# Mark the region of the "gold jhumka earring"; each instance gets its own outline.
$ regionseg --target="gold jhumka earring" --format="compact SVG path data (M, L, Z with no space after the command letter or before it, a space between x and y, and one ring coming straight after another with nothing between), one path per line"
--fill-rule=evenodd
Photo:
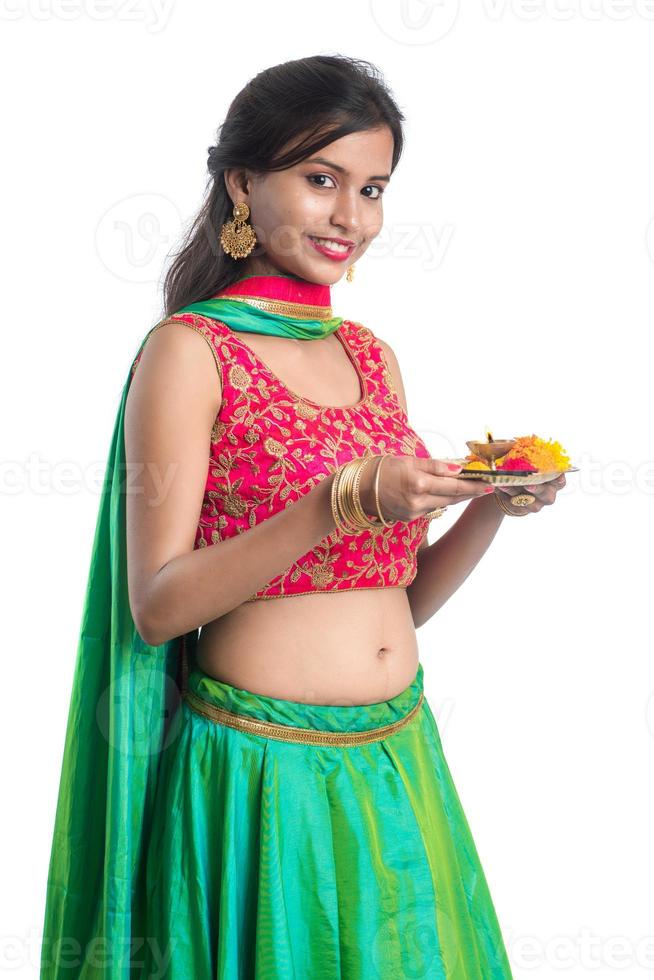
M356 266L352 265L347 268L346 275L346 281L348 282L352 282L354 277L354 269L355 267Z
M256 235L252 226L245 223L251 212L246 202L238 202L233 207L233 220L225 222L221 229L220 242L225 252L234 258L239 259L247 257L254 247L257 241Z

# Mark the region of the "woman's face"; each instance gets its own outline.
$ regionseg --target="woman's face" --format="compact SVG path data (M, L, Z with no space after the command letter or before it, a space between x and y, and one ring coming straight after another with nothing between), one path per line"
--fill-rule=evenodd
M257 175L245 170L225 170L225 184L233 203L245 201L251 210L247 220L254 228L258 244L248 258L238 261L244 275L288 273L312 282L331 285L341 279L349 266L362 256L383 226L382 195L390 177L393 149L393 136L388 127L352 133L325 146L316 154L286 170ZM334 240L351 244L346 251L337 251ZM332 240L314 243L315 238Z

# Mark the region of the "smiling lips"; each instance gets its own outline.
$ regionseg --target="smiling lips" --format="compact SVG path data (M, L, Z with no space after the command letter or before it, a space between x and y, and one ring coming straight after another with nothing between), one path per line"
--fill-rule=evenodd
M316 250L335 261L343 261L349 258L354 250L355 244L348 244L342 240L326 238L319 238L312 236L308 236L311 243Z

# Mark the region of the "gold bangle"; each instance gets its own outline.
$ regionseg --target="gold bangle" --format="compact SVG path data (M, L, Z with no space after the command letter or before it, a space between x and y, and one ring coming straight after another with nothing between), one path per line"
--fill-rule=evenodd
M339 485L342 475L343 467L338 467L334 475L331 490L331 501L332 517L337 528L342 532L347 533L347 530L343 524L339 514L338 503Z
M351 507L351 497L353 477L359 464L359 460L353 460L344 465L341 480L339 484L338 504L342 520L344 524L348 524L350 533L355 530L356 525Z
M360 491L360 485L363 471L368 462L375 457L367 456L362 463L357 469L354 479L353 488L353 506L355 511L359 518L368 522L373 525L378 525L379 521L369 518L363 509L361 502Z
M332 515L335 524L338 528L337 516L337 512L335 503L336 499L336 489L339 477L339 472L338 468L334 473L332 481L330 498Z
M343 464L337 469L332 486L332 515L337 528L344 534L348 534L349 530L344 521L342 516L340 503L342 496L342 483L345 469L347 464Z
M379 476L382 464L387 454L382 454L379 459L376 471L374 483L375 504L379 520L384 527L389 527L392 525L385 521L380 508L379 491Z
M503 512L510 516L520 517L527 516L528 511L524 511L520 513L514 512L508 509L506 502L501 499L501 493L495 491L494 496L496 500L498 505Z

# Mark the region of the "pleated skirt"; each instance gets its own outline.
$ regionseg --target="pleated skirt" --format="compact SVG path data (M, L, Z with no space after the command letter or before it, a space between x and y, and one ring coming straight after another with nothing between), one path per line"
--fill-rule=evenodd
M398 980L404 978L483 980L512 978L503 939L480 860L444 755L436 722L424 694L422 663L410 685L390 700L359 706L317 705L267 697L217 681L200 670L191 653L185 653L178 727L162 754L153 825L147 852L147 939L142 976L187 980Z

